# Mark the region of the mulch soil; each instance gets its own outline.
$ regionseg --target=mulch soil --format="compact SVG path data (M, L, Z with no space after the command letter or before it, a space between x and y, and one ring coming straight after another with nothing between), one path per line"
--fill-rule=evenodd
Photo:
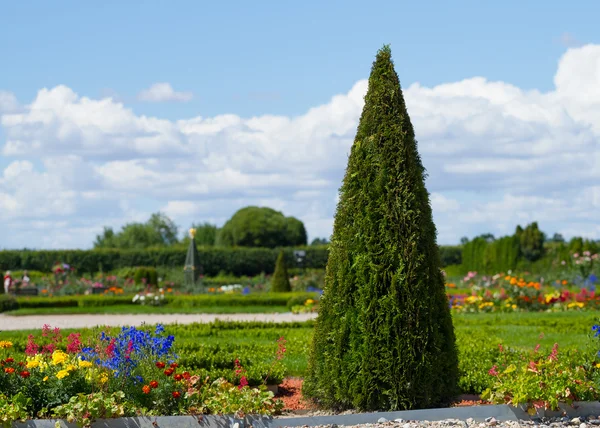
M318 409L308 401L304 399L301 392L303 380L300 378L286 378L279 387L276 397L284 402L284 412L292 412L312 410ZM457 407L465 406L484 405L490 404L489 402L483 401L476 395L461 395L458 399L452 406Z

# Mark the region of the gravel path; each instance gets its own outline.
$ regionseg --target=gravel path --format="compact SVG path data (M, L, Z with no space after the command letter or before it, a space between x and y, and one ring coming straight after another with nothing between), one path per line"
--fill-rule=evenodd
M550 418L533 421L529 420L513 421L498 421L493 418L489 418L484 422L478 422L471 419L464 420L450 419L435 421L408 421L400 419L393 421L381 421L378 423L354 425L326 425L316 426L312 428L339 428L343 427L352 428L356 427L367 428L472 428L487 428L489 427L500 428L597 428L600 424L600 419L595 417L589 418Z
M41 329L44 324L61 328L79 328L101 326L138 326L144 323L149 324L173 324L208 323L216 320L233 321L290 322L301 322L316 318L316 314L271 313L273 314L132 314L128 315L110 314L64 315L47 315L11 316L0 314L0 331L11 330Z

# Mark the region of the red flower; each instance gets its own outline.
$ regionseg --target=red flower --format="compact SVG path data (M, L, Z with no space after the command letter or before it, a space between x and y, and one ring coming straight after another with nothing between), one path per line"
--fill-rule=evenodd
M5 363L10 363L14 362L14 359L10 357L5 360L7 362Z
M161 369L165 367L165 363L163 362L156 362L156 367Z
M150 386L148 385L144 385L142 389L143 393L145 394L149 394L151 390Z
M175 369L169 368L164 371L164 374L167 376L171 376L173 374L174 370Z
M177 368L178 366L178 364L174 362L175 363L173 363L169 366L172 368Z
M187 371L185 371L182 375L184 379L189 380L191 377L190 373Z
M174 398L176 399L179 398L181 394L180 393L179 391L176 391L172 392L173 399Z
M15 369L11 367L7 368L4 369L5 373L11 374L14 373Z
M19 373L21 377L26 378L28 378L30 376L30 372L26 371L23 371Z
M183 376L180 374L175 374L174 378L177 382L178 381L182 380Z
M154 380L150 382L149 385L149 386L153 388L157 388L158 386L158 382Z
M21 367L25 366L25 363L24 362L20 362L17 364Z

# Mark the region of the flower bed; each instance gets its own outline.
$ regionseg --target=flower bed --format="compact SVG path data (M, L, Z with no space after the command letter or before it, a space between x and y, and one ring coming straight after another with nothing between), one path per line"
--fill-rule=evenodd
M232 414L239 417L248 414L272 414L280 410L282 405L264 385L254 388L249 387L245 369L237 359L232 370L238 386L223 378L213 378L183 369L172 349L175 336L165 334L163 327L159 325L154 329L123 328L118 335L111 336L103 331L92 337L82 338L81 333L71 333L65 339L59 329L45 326L40 336L29 335L24 353L14 350L12 341L0 341L1 362L0 381L0 419L6 422L37 417L63 419L85 425L98 418L149 415ZM285 354L285 340L280 338L272 368Z

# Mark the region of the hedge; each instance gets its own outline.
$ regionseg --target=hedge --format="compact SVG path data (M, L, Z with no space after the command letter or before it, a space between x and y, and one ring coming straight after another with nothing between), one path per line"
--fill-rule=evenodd
M104 272L140 266L175 268L185 266L186 248L176 246L158 249L136 250L102 249L88 250L0 250L0 271L16 271L26 269L32 271L50 272L55 262L67 263L76 268L79 273L97 273L101 268ZM205 276L215 276L222 272L230 273L236 276L253 276L261 273L272 274L280 249L258 248L229 248L199 247L198 251ZM283 249L288 268L325 268L328 256L328 246L308 246ZM460 263L461 249L457 246L440 246L440 253L442 266ZM298 265L292 253L298 248L307 252L302 266Z
M259 293L246 295L236 294L210 295L166 295L164 304L171 308L196 308L222 306L285 306L290 307L298 302L303 302L310 298L317 299L317 293L293 292L287 293ZM42 296L34 297L19 297L15 299L10 296L0 296L0 311L29 308L84 307L100 307L120 305L138 305L132 301L132 296L124 295L88 295L84 296L74 296L46 297Z
M56 261L72 265L80 273L96 273L101 269L106 272L118 269L139 266L166 267L183 267L185 262L186 250L180 247L169 247L161 249L135 250L102 249L96 250L0 250L0 271L25 269L49 272ZM258 248L226 248L200 247L198 250L204 274L208 276L215 276L222 272L230 273L237 276L253 276L262 273L272 273L280 249ZM302 268L324 268L327 261L328 251L327 246L311 246L298 248L307 251ZM293 252L296 248L283 249L288 266L298 267Z

